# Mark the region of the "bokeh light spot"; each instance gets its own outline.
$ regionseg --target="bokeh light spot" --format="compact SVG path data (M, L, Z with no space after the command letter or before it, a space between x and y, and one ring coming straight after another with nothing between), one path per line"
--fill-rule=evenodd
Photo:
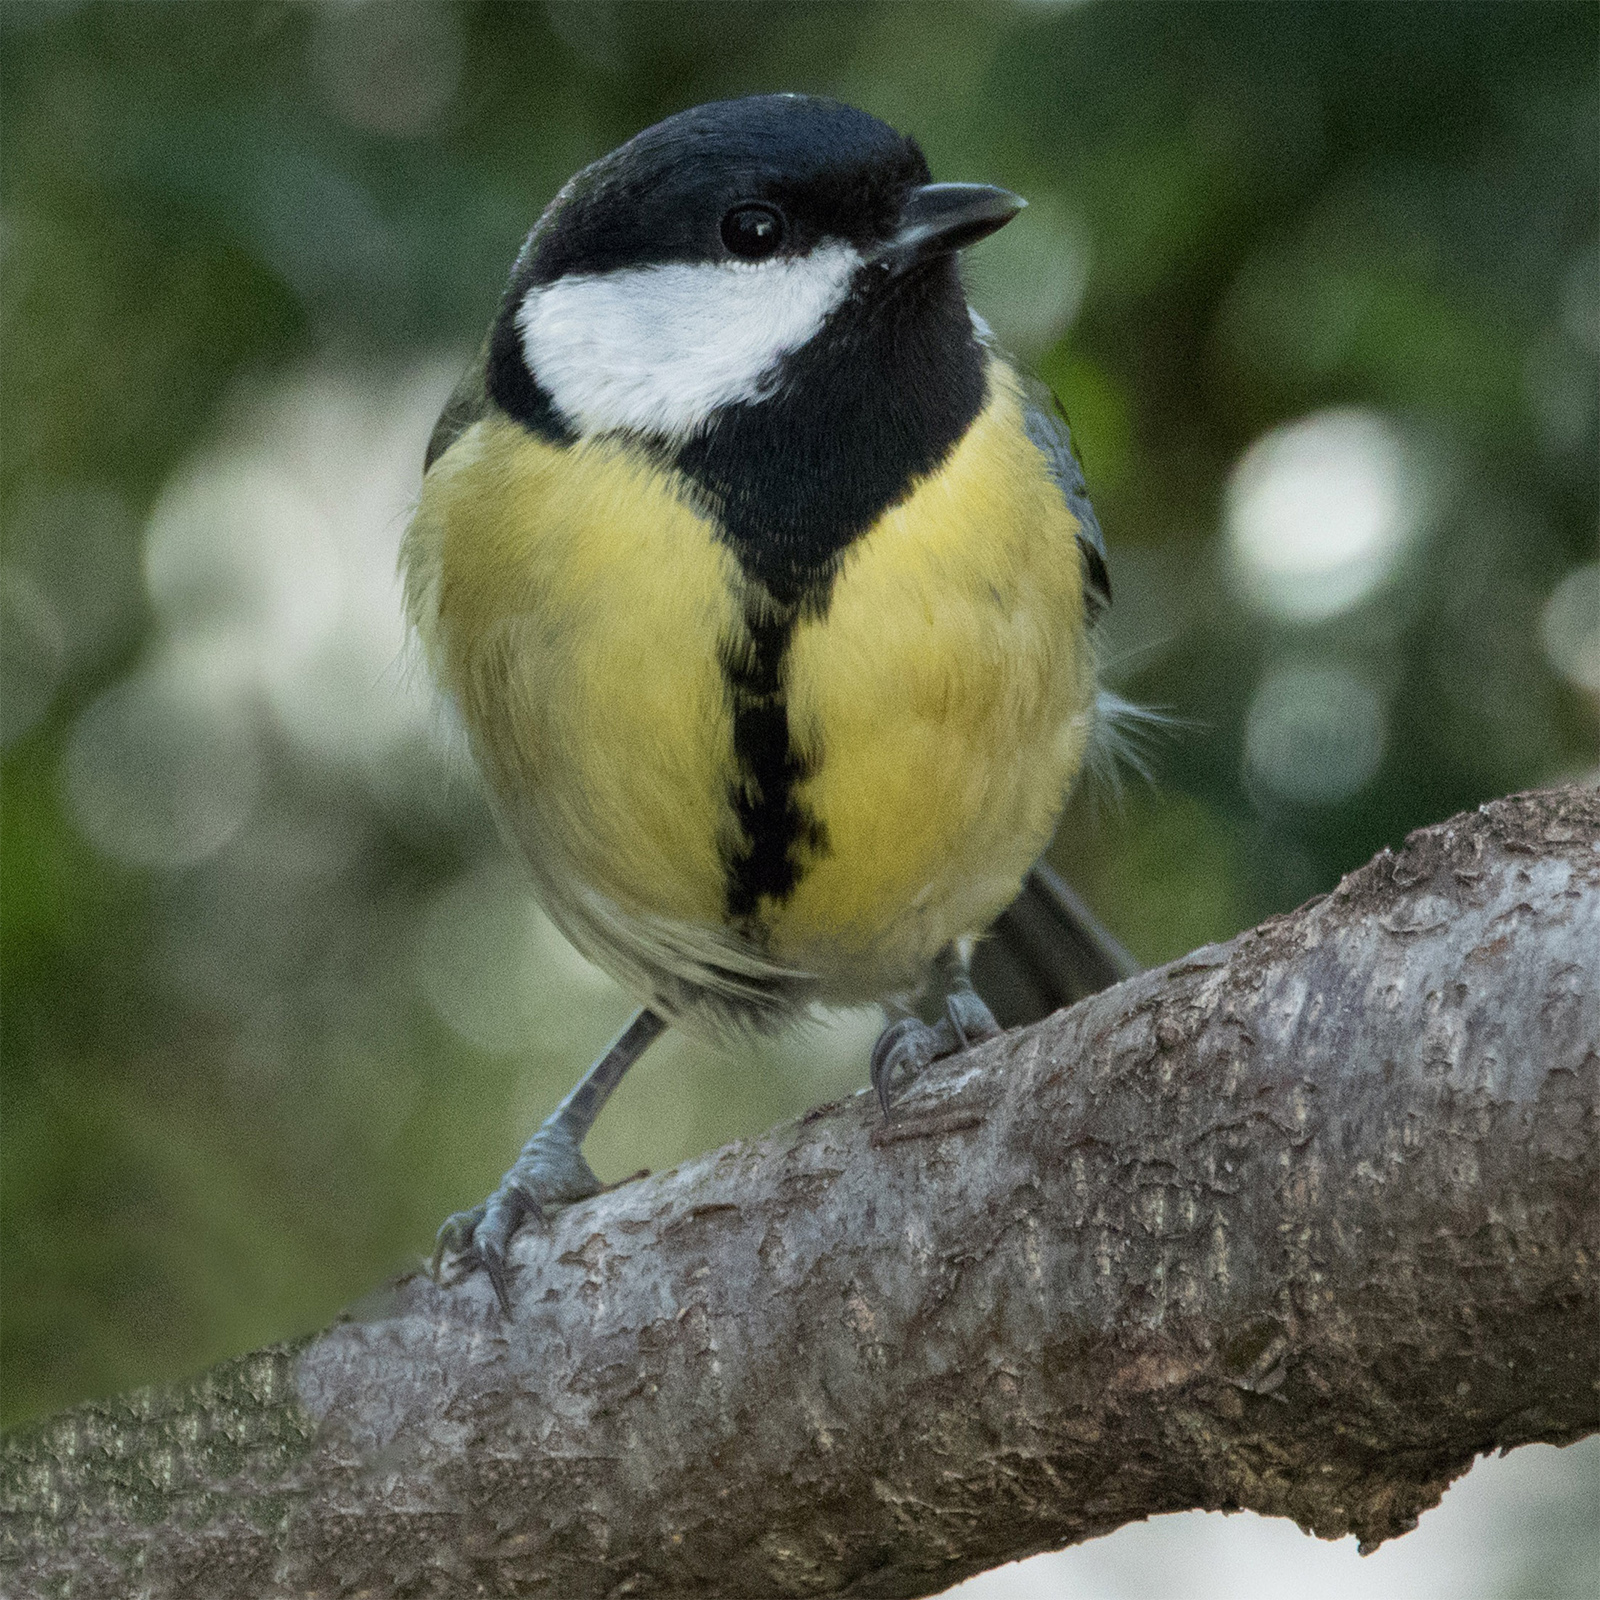
M1562 289L1562 321L1565 332L1572 342L1585 348L1592 354L1600 354L1600 240L1596 240L1579 253L1568 270Z
M1287 620L1307 622L1328 618L1364 599L1389 576L1421 521L1418 478L1401 438L1381 415L1362 408L1323 411L1271 432L1251 446L1233 470L1225 495L1225 520L1233 580L1249 602Z
M1600 694L1600 562L1592 562L1569 571L1551 594L1541 616L1541 633L1547 660L1558 673L1590 692Z
M247 447L229 441L192 459L165 489L148 523L144 553L146 588L170 639L212 639L231 653L235 677L250 688L253 702L240 713L257 719L268 710L296 747L315 760L358 768L379 788L391 789L394 768L411 771L423 746L436 767L443 759L439 703L423 676L401 670L408 641L397 569L398 546L414 496L425 440L458 366L450 361L426 363L407 373L313 371L252 401L253 439Z
M278 463L224 455L195 462L167 488L151 516L145 539L146 591L165 622L184 632L214 629L230 633L239 649L299 655L336 623L340 604L339 573L330 553L331 534L315 501L298 487Z
M1385 741L1385 717L1381 698L1373 686L1346 666L1335 663L1289 662L1270 672L1258 686L1246 719L1246 763L1249 776L1281 800L1329 806L1347 798L1366 786L1379 768Z
M253 808L260 782L259 752L251 724L235 714L237 684L231 683L232 652L199 646L171 654L114 686L88 707L72 728L65 761L66 796L75 822L93 845L107 855L133 865L169 869L191 865L214 854L238 832Z
M434 898L423 917L416 950L415 971L419 987L436 1015L456 1034L481 1050L498 1053L548 1048L558 1051L570 1031L562 1017L572 1017L575 986L596 993L614 989L613 982L579 955L557 931L535 901L525 876L508 862L495 861L472 870L445 886Z

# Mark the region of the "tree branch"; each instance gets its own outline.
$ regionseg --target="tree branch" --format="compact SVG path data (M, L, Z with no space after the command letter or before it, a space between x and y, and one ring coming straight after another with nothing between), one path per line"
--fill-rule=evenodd
M1539 1440L1564 1443L1596 1428L1596 1087L1600 1064L1600 795L1573 789L1515 797L1414 835L1311 904L928 1072L885 1127L865 1094L574 1208L516 1246L516 1318L502 1321L482 1275L445 1290L413 1275L311 1340L238 1359L181 1391L86 1405L13 1436L4 1449L6 1594L139 1595L928 1595L976 1571L1176 1509L1248 1507L1372 1544L1406 1530L1481 1450Z

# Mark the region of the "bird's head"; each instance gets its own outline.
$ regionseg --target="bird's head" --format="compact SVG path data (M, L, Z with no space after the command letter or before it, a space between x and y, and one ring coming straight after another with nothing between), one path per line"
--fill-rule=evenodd
M703 105L655 124L576 175L550 204L519 255L491 340L490 385L513 401L536 394L565 433L579 437L618 431L682 442L730 407L758 406L782 392L794 357L815 341L852 342L863 324L898 302L967 320L953 253L1009 222L1025 202L1004 190L976 184L934 184L919 145L872 116L833 101L785 93Z

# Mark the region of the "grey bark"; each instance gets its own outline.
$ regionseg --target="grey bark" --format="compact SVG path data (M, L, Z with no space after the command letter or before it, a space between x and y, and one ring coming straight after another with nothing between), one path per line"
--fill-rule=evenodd
M1515 797L1418 833L1307 906L929 1071L886 1126L865 1094L571 1209L516 1245L515 1319L502 1320L482 1275L446 1289L409 1276L311 1340L242 1357L182 1390L85 1405L12 1436L4 1450L7 1595L384 1596L929 1595L980 1569L1184 1507L1250 1508L1372 1544L1406 1531L1480 1451L1538 1440L1566 1443L1600 1425L1596 1367L1596 1095L1600 1064L1600 794L1572 789Z

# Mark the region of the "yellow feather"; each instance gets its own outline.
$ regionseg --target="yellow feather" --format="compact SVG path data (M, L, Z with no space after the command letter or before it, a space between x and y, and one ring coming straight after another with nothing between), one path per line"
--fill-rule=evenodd
M682 1021L693 1022L695 985L708 988L702 1021L726 1022L756 980L812 975L788 994L859 1000L913 986L943 944L981 931L1009 900L1052 833L1092 727L1093 663L1085 632L1075 524L1022 425L1022 399L1008 369L993 363L989 404L947 461L848 550L825 613L797 623L785 669L791 737L815 762L797 797L822 823L828 841L787 901L762 907L771 938L757 951L724 922L726 857L739 838L728 791L736 772L723 656L743 639L745 582L729 549L679 493L680 482L639 451L605 438L554 448L498 415L475 423L433 466L405 546L408 604L438 678L459 706L504 822L524 850L550 913L583 950Z
M734 826L727 792L732 740L716 644L737 626L735 563L708 526L675 495L672 481L636 452L604 439L555 448L501 417L475 423L429 473L406 553L411 608L438 678L457 702L510 830L529 848L549 833L582 881L629 910L697 921L717 922L722 902L721 848Z

